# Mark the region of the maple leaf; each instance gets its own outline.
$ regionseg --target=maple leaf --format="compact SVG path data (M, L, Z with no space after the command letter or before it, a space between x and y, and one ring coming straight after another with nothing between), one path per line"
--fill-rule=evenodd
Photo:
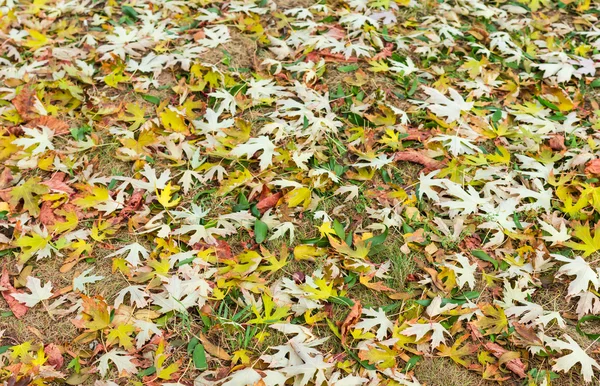
M109 367L109 361L113 363L117 368L118 374L124 376L136 373L137 371L137 366L131 361L135 358L127 354L127 352L118 349L114 349L106 353L99 358L96 362L98 365L98 369L101 375L104 376L108 373Z
M455 272L457 284L459 285L459 288L463 288L465 284L468 284L471 289L473 289L476 283L475 274L477 270L477 264L471 264L468 258L461 253L459 253L454 256L454 260L460 265L447 264L446 266L453 270Z
M394 325L387 317L383 309L380 308L376 310L371 308L366 308L361 312L365 315L369 317L363 319L354 326L357 329L361 329L366 332L366 331L370 331L373 327L379 326L377 329L376 336L379 341L384 340L388 333L388 332L393 330Z
M469 343L464 344L461 348L461 346L465 341L470 338L470 334L466 334L457 339L456 339L454 344L450 348L444 344L442 344L437 348L439 352L438 355L442 357L448 357L457 363L465 367L469 367L469 363L465 357L477 352L478 348L477 346Z
M140 258L148 259L149 255L149 251L143 246L136 242L131 244L127 245L108 255L106 255L106 258L117 256L121 256L127 254L125 260L130 264L135 267L140 266L141 262Z
M127 350L131 349L133 346L133 341L130 336L135 330L134 326L129 324L120 324L114 328L110 329L107 335L107 345L111 345L117 341L118 341L120 346Z
M574 366L579 363L581 366L581 374L583 375L585 382L591 382L594 375L593 367L600 370L600 365L581 348L570 336L565 334L563 337L566 341L551 339L545 343L554 350L568 350L572 353L558 358L552 368L555 371L562 371L567 372Z
M500 334L505 331L508 325L508 321L504 311L501 307L495 307L491 304L487 304L480 308L482 309L484 315L481 315L477 321L473 323L481 329L484 330L484 335Z
M569 240L571 237L564 222L560 222L560 229L558 230L553 226L539 219L538 221L542 230L549 234L549 236L542 236L542 240L553 243L550 245L553 246L559 244L564 244L564 242Z
M34 227L34 232L29 236L22 236L16 240L16 245L22 249L22 252L19 256L19 263L22 264L26 263L29 259L35 255L39 259L51 256L52 247L50 241L52 237L47 231L43 230L38 227Z
M567 263L568 264L562 265L557 273L562 274L573 275L577 278L569 283L568 292L569 295L574 295L588 290L590 283L597 290L600 285L600 278L597 272L592 269L589 264L580 255L572 259L556 254L552 256L557 260Z
M561 328L565 328L566 324L559 312L551 311L545 311L542 306L528 301L522 300L523 306L513 306L506 308L505 312L507 316L521 316L519 322L525 324L531 323L540 324L546 327L549 322L555 319Z
M87 293L86 289L85 284L89 284L94 283L103 279L104 279L104 276L96 275L87 276L95 269L93 267L86 270L77 276L73 278L73 290L82 292Z
M157 335L161 336L162 332L156 324L150 321L136 320L133 325L140 330L136 335L136 347L138 350L142 348L145 343L148 342L153 335Z
M52 141L54 134L53 130L46 126L40 126L41 130L24 127L23 129L24 133L30 138L25 137L16 139L11 143L21 146L26 149L30 148L32 146L37 146L32 150L32 155L40 154L48 150L54 150L54 147Z
M444 333L451 335L440 323L433 323L411 323L409 328L402 330L400 333L407 336L415 335L415 339L418 341L425 336L428 332L433 331L431 338L431 348L433 349L438 347L441 343L445 344Z
M124 301L125 297L128 293L130 296L130 305L134 304L139 308L143 308L148 305L148 301L146 300L150 295L145 291L143 286L137 285L131 285L126 287L119 291L114 301L114 306L117 310Z
M256 317L256 318L251 320L246 323L250 324L269 324L278 323L282 321L289 313L290 306L274 307L276 306L271 297L267 295L262 295L263 305L263 309L259 310L254 304L252 310Z
M392 349L382 344L376 344L368 346L369 350L363 350L359 351L359 358L362 360L367 360L370 364L374 364L380 369L392 368L396 366L396 358L398 355L398 353Z
M569 242L565 242L564 245L573 249L577 250L582 251L585 257L589 256L600 249L600 232L598 231L600 228L600 223L594 229L594 235L592 238L591 231L589 225L576 225L574 228L573 236L577 238L583 242L581 243Z
M273 161L272 158L280 154L279 152L275 151L276 147L267 136L258 136L260 137L250 139L244 144L239 145L231 150L230 154L236 157L240 157L245 154L249 158L259 151L263 153L258 157L260 161L259 165L261 170L264 170L271 166Z
M48 282L42 286L39 278L28 276L26 283L26 288L30 290L31 294L21 293L15 293L11 294L13 298L24 304L29 308L33 307L39 303L51 298L53 294L52 291L52 284Z
M462 111L470 111L475 103L471 102L465 102L461 95L454 89L450 88L449 90L452 100L446 97L436 89L423 86L424 92L430 97L425 101L427 104L427 108L437 115L447 118L446 122L450 123L459 119Z
M13 188L10 193L10 202L12 206L17 206L22 199L23 201L23 209L27 210L34 217L38 216L40 212L39 203L40 196L48 192L49 191L49 187L40 183L41 179L38 177L34 177L28 179L22 184Z
M90 332L102 330L110 325L110 313L108 309L108 306L104 300L99 297L90 297L82 295L83 312L90 318L84 322L83 325Z
M177 206L181 199L181 197L179 197L171 202L172 194L173 194L172 189L173 189L170 182L165 186L165 187L159 194L157 190L157 198L158 202L166 208L171 208Z

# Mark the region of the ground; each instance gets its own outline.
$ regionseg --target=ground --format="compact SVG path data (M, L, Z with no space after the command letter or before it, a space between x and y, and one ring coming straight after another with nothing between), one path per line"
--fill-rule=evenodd
M455 1L451 0L245 1L95 1L0 1L0 295L0 380L6 384L167 385L508 385L597 385L600 353L600 227L599 90L600 44L597 0Z

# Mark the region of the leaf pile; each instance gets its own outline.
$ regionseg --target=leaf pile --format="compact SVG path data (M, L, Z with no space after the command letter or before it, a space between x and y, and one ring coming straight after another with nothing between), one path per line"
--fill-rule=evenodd
M485 382L548 386L568 376L580 383L599 383L600 252L600 77L600 4L597 0L443 1L432 0L254 1L187 1L143 0L121 4L115 1L0 0L0 215L1 295L0 380L6 384L263 385L421 385L423 361L445 358Z

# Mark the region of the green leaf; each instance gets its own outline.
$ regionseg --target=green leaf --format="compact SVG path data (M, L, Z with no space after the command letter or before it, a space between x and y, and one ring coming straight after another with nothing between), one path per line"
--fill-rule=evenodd
M600 86L600 78L598 78L596 79L590 83L590 87L595 88L599 88Z
M384 243L387 237L389 232L389 227L388 229L387 225L385 230L382 234L375 236L374 236L365 240L365 244L371 244L371 247L379 245Z
M201 370L205 370L208 368L204 346L201 344L197 344L194 349L193 354L193 359L194 365L197 369Z
M154 374L156 372L156 368L155 366L151 366L143 370L138 373L138 377L142 378L142 377Z
M354 71L358 69L360 67L356 64L353 64L349 65L341 66L337 67L337 70L343 73L346 73Z
M345 238L345 234L344 227L337 219L334 219L333 225L333 229L338 237L340 237L340 239L344 239Z
M498 269L498 261L490 256L488 254L481 250L474 250L470 253L472 253L472 255L480 259L481 260L489 262L493 265L495 269Z
M336 296L334 297L329 297L331 298L327 299L333 303L340 305L351 307L354 305L354 301L349 298L342 296Z
M187 351L188 355L191 355L194 349L199 342L199 339L195 337L193 337L189 342L187 346Z
M587 315L578 320L576 327L576 331L581 335L586 337L591 340L596 340L600 339L600 334L587 333L582 330L581 328L581 324L586 322L589 321L595 320L596 321L600 320L600 316L594 315Z
M257 219L254 226L255 240L257 244L261 244L266 238L268 231L268 227L266 223L262 221Z
M560 111L559 107L547 100L539 96L536 96L536 98L542 105L555 111Z
M422 356L416 355L415 355L410 358L405 367L404 372L407 372L411 370L422 358Z
M123 14L136 21L138 20L138 14L134 8L130 6L124 5L123 7L122 5L122 10Z
M150 95L144 94L142 94L142 98L147 101L158 106L158 104L159 106L161 101L158 97Z

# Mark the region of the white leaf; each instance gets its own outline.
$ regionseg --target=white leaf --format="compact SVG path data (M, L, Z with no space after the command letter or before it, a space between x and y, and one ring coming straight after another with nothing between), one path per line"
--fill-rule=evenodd
M54 150L54 147L52 143L52 139L54 135L54 131L49 128L45 126L40 126L41 130L23 127L24 132L27 137L24 136L20 138L13 140L12 143L23 147L26 149L32 146L37 145L33 151L32 150L32 155L36 155L42 153L47 150Z
M81 293L86 293L85 284L89 284L94 283L105 278L102 276L96 275L86 276L93 271L94 267L88 269L73 279L73 290L77 290L83 292Z
M27 279L26 286L31 292L31 294L21 293L13 293L11 296L21 303L25 304L28 307L33 307L39 303L52 297L52 284L48 281L42 288L40 279L28 275Z
M442 117L446 117L446 123L454 122L460 118L461 111L470 111L474 104L473 102L465 102L461 95L456 90L452 88L449 89L450 95L453 99L449 99L437 90L429 87L423 87L425 92L429 97L425 102L429 104L427 108L437 115Z
M419 324L421 323L413 323L409 325L412 326L402 331L401 330L401 334L407 336L415 335L417 341L424 337L428 332L433 331L431 339L431 348L437 348L441 343L445 343L445 339L443 335L445 333L451 336L451 334L439 323L430 323Z
M230 154L237 157L240 157L245 154L249 158L259 151L263 151L259 157L261 170L265 170L272 165L272 158L280 153L274 151L276 147L267 136L261 136L256 138L252 138L245 143L237 146L231 150Z
M359 196L359 187L356 185L346 185L348 186L343 186L338 188L333 194L336 195L340 195L344 194L349 193L346 197L345 202L351 201L353 199Z
M294 235L295 227L293 223L291 222L285 222L278 225L274 228L274 232L273 235L267 240L272 241L281 238L287 233L289 232L289 235L290 243L293 243L294 239Z
M581 374L583 375L585 382L591 382L594 375L593 367L600 369L600 365L591 357L569 336L565 334L564 337L568 342L552 339L550 341L546 342L549 347L555 350L571 350L570 354L560 357L552 367L553 371L561 371L568 372L572 367L578 363L581 365Z
M567 228L563 221L560 225L560 229L557 231L552 225L545 222L539 219L538 221L542 230L551 235L549 236L542 236L543 241L552 242L551 246L562 243L569 240L571 237Z
M130 305L134 304L139 308L143 308L148 305L148 301L146 300L150 295L145 291L143 286L139 285L131 285L126 287L119 291L115 299L114 304L114 308L118 309L120 305L124 302L125 297L128 293L130 296Z
M598 289L600 282L598 275L581 256L576 256L573 260L560 255L554 254L555 259L564 262L568 263L560 267L558 274L565 274L577 277L571 281L568 288L568 295L575 295L588 290L589 284L593 285L594 289Z
M127 374L127 375L135 373L137 371L137 367L130 361L134 359L134 357L129 355L124 351L115 349L103 355L96 361L98 363L98 368L102 376L106 375L109 369L109 361L112 361L116 366L119 374Z
M476 280L474 275L477 269L477 264L471 264L468 258L461 253L455 254L455 261L461 265L446 264L446 266L453 270L456 276L456 281L460 289L466 284L468 284L471 289L475 288Z
M443 188L445 183L450 181L446 179L433 179L441 170L435 170L426 175L421 173L419 177L419 199L422 199L423 195L425 195L430 199L438 203L440 199L438 193L431 187Z
M355 328L361 329L365 332L376 326L379 326L376 333L377 339L381 341L387 336L388 332L393 330L393 324L387 317L383 309L379 308L377 311L373 309L369 308L365 308L362 313L370 317L371 318L365 318L355 325Z
M128 254L125 258L126 261L135 267L139 266L141 263L140 257L146 260L149 256L149 251L139 243L136 242L121 248L115 252L106 256L107 258L115 256L120 256L124 254Z
M154 335L162 335L162 332L154 322L141 320L136 320L133 325L141 330L136 334L136 346L138 350L141 349L144 344Z

